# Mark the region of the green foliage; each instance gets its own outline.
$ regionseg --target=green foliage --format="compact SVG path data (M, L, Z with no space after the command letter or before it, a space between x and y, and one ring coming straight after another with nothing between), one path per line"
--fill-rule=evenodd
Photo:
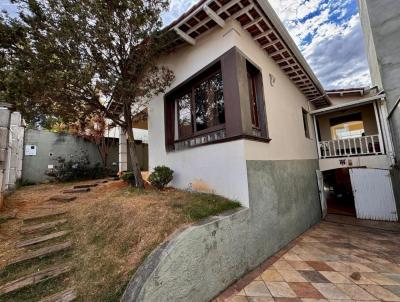
M0 99L13 104L30 124L52 124L48 117L61 120L65 124L78 121L83 121L91 114L102 114L119 126L126 132L130 142L134 142L134 137L131 129L133 116L139 113L152 97L164 92L174 79L173 71L157 64L158 57L172 49L177 37L175 31L162 29L161 13L167 9L169 4L168 0L120 0L116 1L100 0L12 0L20 7L19 18L12 18L4 14L0 16ZM136 174L138 186L143 187L139 165L133 164L133 170ZM108 106L111 102L119 103L120 112L116 112L113 106ZM133 147L129 145L131 156L138 158Z
M0 95L4 100L13 104L22 112L26 120L31 123L48 123L48 119L60 119L65 123L83 119L90 113L104 113L120 125L126 125L129 121L124 121L108 109L104 100L112 100L129 107L133 104L141 104L147 102L152 96L165 91L174 78L172 71L156 64L158 56L169 49L176 36L173 32L163 30L160 14L168 8L168 0L122 0L118 1L98 0L15 0L14 2L21 5L18 18L12 18L6 15L0 15L0 88Z
M57 159L58 163L55 167L47 172L47 175L53 177L60 182L64 182L76 180L94 179L98 179L107 176L107 170L102 167L98 162L93 166L91 165L89 160L87 156L83 156L75 160L66 160L60 157Z
M133 172L123 172L121 177L122 179L123 180L133 186L137 185L136 184L136 178Z
M165 186L173 179L173 175L174 171L169 168L165 166L159 166L155 167L153 172L150 175L148 179L153 186L160 190L164 189Z

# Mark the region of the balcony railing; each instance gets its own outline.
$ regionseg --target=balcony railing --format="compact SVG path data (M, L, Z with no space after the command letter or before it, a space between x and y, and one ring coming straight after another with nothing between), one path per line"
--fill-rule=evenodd
M344 157L353 156L376 155L383 154L383 149L382 151L379 135L372 135L368 136L364 136L355 138L349 138L337 140L323 141L319 142L320 157L323 158Z

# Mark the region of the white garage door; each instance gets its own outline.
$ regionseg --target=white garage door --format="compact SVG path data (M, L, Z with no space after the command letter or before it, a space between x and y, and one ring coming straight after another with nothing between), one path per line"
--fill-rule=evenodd
M388 170L372 169L350 169L350 174L355 203L357 218L364 219L394 221L398 220L390 173Z

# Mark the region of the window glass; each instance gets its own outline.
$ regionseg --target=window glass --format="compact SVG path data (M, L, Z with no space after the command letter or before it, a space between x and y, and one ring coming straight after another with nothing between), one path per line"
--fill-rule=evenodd
M310 138L309 130L308 117L308 112L303 109L302 112L303 119L303 123L305 135L308 138Z
M349 122L336 125L331 127L331 130L332 138L336 140L337 139L355 138L364 136L365 134L364 125L362 121L351 121L353 122Z
M331 131L331 135L332 139L337 139L356 138L365 135L364 125L361 113L354 113L348 115L336 117L330 119Z
M259 118L257 102L257 96L256 75L249 72L247 72L248 82L249 94L249 98L250 102L252 126L255 128L259 128Z
M223 84L221 72L219 72L214 75L203 81L194 89L195 109L195 117L196 131L201 131L214 126L220 125L225 123L224 99L223 96Z
M191 106L191 95L192 94L188 93L176 99L177 103L178 113L178 121L179 137L182 138L191 136L193 131L192 121Z

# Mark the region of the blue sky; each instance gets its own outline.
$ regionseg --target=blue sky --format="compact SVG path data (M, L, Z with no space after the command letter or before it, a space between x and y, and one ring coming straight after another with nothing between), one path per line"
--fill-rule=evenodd
M370 85L370 79L364 45L363 36L358 13L357 0L269 0L316 74L326 89L357 87ZM162 15L165 25L170 23L199 0L170 0L170 9ZM16 8L7 0L0 0L0 9L15 14Z

